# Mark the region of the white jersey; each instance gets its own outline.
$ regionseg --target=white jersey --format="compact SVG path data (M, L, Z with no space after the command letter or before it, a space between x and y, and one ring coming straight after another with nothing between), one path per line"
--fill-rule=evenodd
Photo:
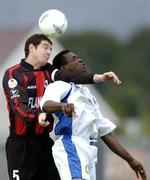
M55 113L54 117L58 120L55 121L54 133L57 140L57 136L64 135L69 135L76 136L87 139L91 137L93 137L97 138L98 134L98 130L100 136L103 136L107 134L113 130L116 126L108 119L103 117L99 109L98 103L97 102L95 98L90 92L88 88L83 86L84 85L76 85L72 83L68 83L61 81L57 81L48 85L45 91L45 93L41 101L41 110L46 100L51 100L56 102L73 103L75 108L75 113L73 117L71 118L64 115L62 111Z
M90 93L89 89L81 85L76 85L72 83L68 83L61 81L56 81L56 82L49 84L46 89L43 97L41 101L41 109L46 101L51 100L56 102L73 103L75 108L75 113L72 118L65 116L62 111L57 112L53 115L56 117L54 126L55 142L52 151L55 163L60 174L61 180L83 179L88 180L96 180L95 165L97 161L97 148L95 145L96 139L98 135L98 130L101 137L111 132L116 126L108 119L103 117L101 113L97 102L94 96Z

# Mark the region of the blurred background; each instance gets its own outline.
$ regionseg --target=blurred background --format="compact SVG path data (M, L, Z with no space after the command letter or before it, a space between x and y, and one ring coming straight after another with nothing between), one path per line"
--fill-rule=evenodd
M0 79L2 82L3 73L7 68L20 62L20 59L24 57L23 49L26 38L34 33L39 32L38 25L38 19L43 12L49 9L58 9L65 13L68 19L68 28L65 34L58 39L54 40L54 49L52 57L62 49L68 49L73 51L83 58L88 66L89 71L93 72L102 73L108 71L113 71L119 76L123 83L119 86L116 86L111 83L101 83L96 85L92 85L92 90L96 96L102 108L102 113L114 121L118 125L115 133L122 145L128 149L134 157L142 162L147 172L148 178L150 180L150 116L150 78L149 74L150 60L150 0L62 0L0 0ZM128 164L114 154L100 141L99 144L99 162L97 166L97 180L136 180L134 172L128 168ZM3 94L2 86L1 86L0 133L0 170L0 180L8 180L4 147L8 132L8 116L5 101Z

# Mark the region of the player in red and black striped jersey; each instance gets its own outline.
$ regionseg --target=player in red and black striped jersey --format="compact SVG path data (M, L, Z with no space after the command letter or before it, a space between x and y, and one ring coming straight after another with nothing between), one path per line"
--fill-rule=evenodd
M57 70L50 64L48 62L52 49L52 43L50 39L46 36L42 34L35 34L28 38L25 44L25 59L22 59L20 63L8 69L5 73L3 79L3 85L6 98L9 115L10 127L10 134L7 140L6 145L6 154L7 158L8 170L10 180L14 179L25 180L60 180L59 176L52 157L51 149L53 142L49 136L49 132L52 130L53 120L52 115L47 115L46 119L51 123L46 125L46 121L38 121L38 117L44 113L40 110L39 103L40 105L40 100L44 93L46 86L53 81L60 80L83 84L87 84L97 82L113 80L115 84L120 84L118 77L112 72L105 73L101 75L99 74L94 74L87 72L72 72L64 70ZM81 63L85 66L82 60Z

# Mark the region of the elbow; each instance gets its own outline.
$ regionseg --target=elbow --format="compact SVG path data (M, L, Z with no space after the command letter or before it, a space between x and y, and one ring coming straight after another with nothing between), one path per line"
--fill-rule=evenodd
M52 113L53 112L50 101L47 101L43 104L42 109L43 111L47 113Z
M47 113L50 112L50 108L45 104L47 103L45 103L42 108L43 111Z

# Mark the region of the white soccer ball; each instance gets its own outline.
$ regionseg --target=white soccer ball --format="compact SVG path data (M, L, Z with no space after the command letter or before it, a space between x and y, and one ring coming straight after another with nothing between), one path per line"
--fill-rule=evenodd
M39 21L39 27L42 33L51 37L58 37L62 35L63 35L63 34L66 30L68 26L68 22L66 17L65 14L58 10L54 9L51 9L46 11L40 16Z

